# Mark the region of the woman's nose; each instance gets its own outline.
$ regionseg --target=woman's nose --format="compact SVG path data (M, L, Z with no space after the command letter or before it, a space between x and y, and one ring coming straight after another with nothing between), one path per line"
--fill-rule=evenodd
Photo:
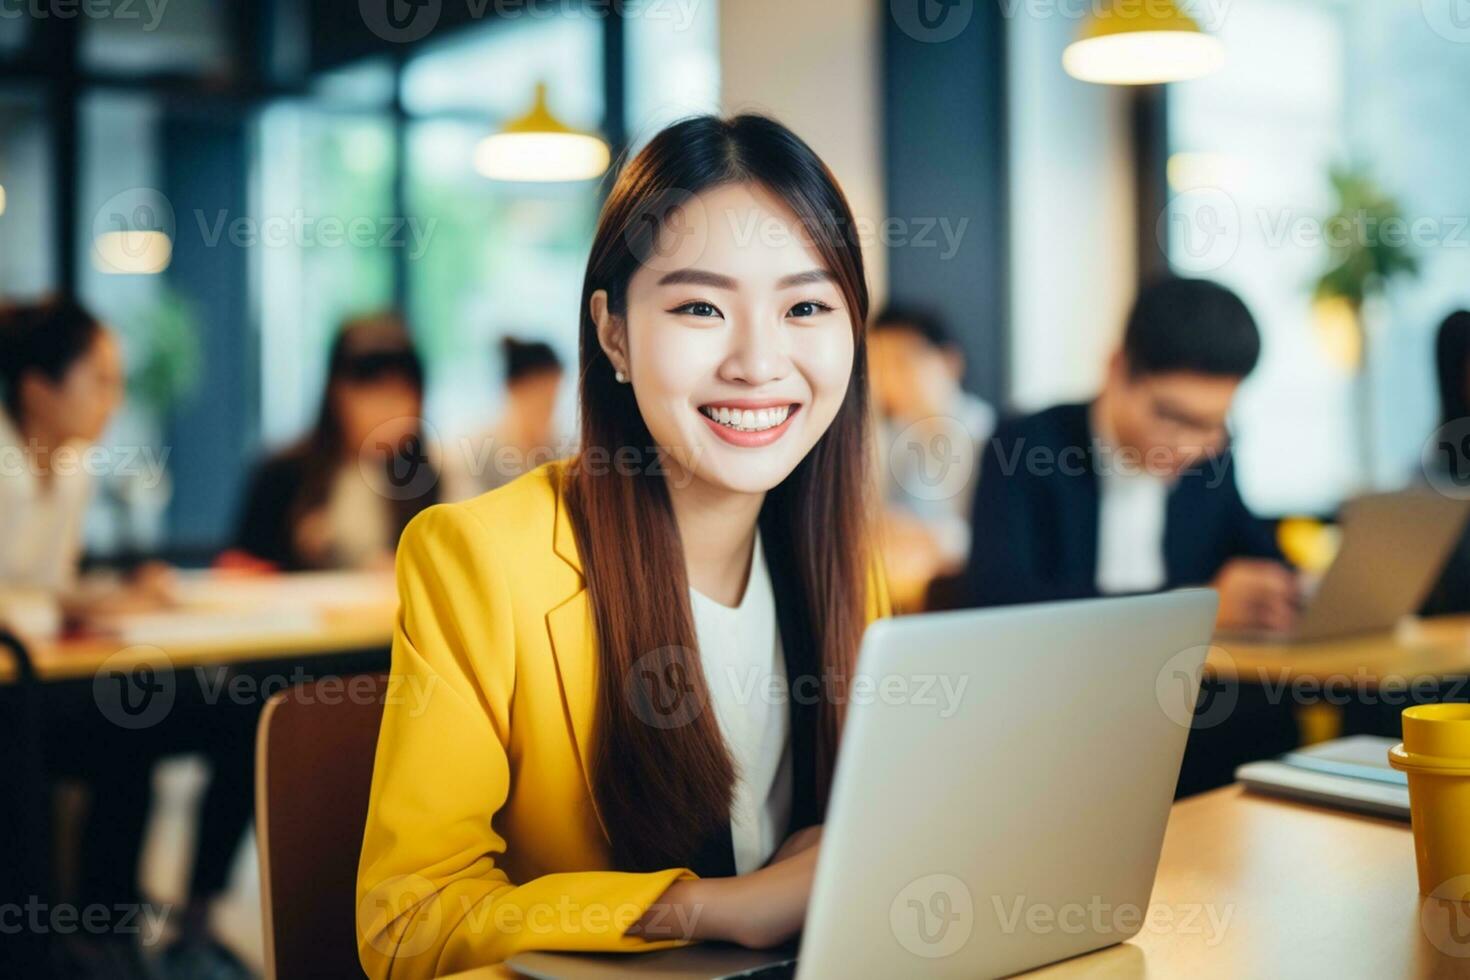
M721 376L724 380L742 382L754 387L781 379L790 371L790 362L785 347L784 324L748 321L737 325L731 332L732 346L722 366Z

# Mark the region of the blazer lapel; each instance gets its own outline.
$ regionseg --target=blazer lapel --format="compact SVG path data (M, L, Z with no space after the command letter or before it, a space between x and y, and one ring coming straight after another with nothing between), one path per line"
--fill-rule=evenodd
M606 825L597 807L593 783L594 763L594 735L598 690L596 639L585 582L579 579L577 591L546 614L546 621L567 715L591 803L604 836L608 837ZM557 555L581 576L582 568L574 533L561 491L558 486L553 546Z

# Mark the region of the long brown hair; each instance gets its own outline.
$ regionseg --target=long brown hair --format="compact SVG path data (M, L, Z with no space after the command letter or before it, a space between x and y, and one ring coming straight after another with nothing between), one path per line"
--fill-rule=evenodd
M728 827L735 770L713 712L697 652L683 550L659 456L629 386L616 383L613 366L599 344L589 301L596 290L606 290L612 315L625 316L628 281L660 242L660 233L681 203L707 189L737 181L758 184L788 205L840 288L853 321L855 352L849 385L833 423L794 471L765 497L759 529L774 586L793 697L817 700L811 737L793 740L799 796L806 795L820 817L834 765L846 687L865 622L869 553L868 387L863 330L869 305L860 246L849 205L831 173L809 147L783 125L762 116L742 115L727 120L705 115L662 130L621 172L600 215L583 286L580 337L581 451L567 471L564 489L581 556L599 648L600 687L593 791L619 867L644 870L687 864L704 843ZM671 693L681 701L673 717L654 700ZM611 463L635 457L644 461L636 467Z
M329 350L327 373L315 426L283 454L300 465L299 481L289 507L287 525L292 527L306 515L326 504L346 447L337 401L338 386L390 376L403 378L422 397L425 385L424 368L403 318L397 312L385 311L351 318L342 324ZM424 453L425 439L421 430L383 456L384 471L394 491L387 500L392 517L391 529L395 539L417 513L439 500L438 475ZM395 465L411 474L408 483L395 474Z

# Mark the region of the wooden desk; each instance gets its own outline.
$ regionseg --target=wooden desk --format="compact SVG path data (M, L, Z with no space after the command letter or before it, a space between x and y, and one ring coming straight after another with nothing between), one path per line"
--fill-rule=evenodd
M1232 786L1183 801L1172 809L1151 907L1172 911L1180 929L1144 931L1126 944L1027 974L1045 980L1151 978L1331 977L1335 980L1470 977L1470 914L1458 913L1465 940L1456 946L1442 928L1435 933L1445 950L1437 949L1421 923L1421 913L1432 927L1445 924L1456 911L1447 903L1419 898L1411 833L1407 824L1270 799ZM1182 928L1185 914L1202 907L1207 914L1212 907L1222 928L1212 930L1208 916L1201 913L1191 929Z
M261 662L383 648L390 646L396 607L396 594L391 573L301 573L264 578L199 580L185 591L185 611L217 607L239 615L257 610L263 625L258 629L248 628L180 641L129 643L115 637L101 636L27 644L39 681L52 682L87 678L104 665L123 671L145 664L168 669ZM315 621L286 631L271 625L268 620L277 610L310 608ZM0 650L0 686L14 682L17 666Z
M1173 806L1150 908L1154 923L1129 942L1025 974L1038 980L1234 980L1329 977L1339 980L1433 980L1470 977L1470 914L1418 895L1411 831L1406 824L1269 799L1232 786L1183 801ZM453 980L488 980L515 975L501 966L455 974ZM1444 925L1448 914L1459 914L1462 940L1456 945ZM1427 920L1443 950L1437 947L1422 923ZM1161 929L1166 911L1176 926Z
M1470 676L1470 616L1453 616L1419 620L1406 620L1394 631L1297 644L1258 643L1224 640L1217 642L1211 650L1207 665L1218 677L1259 684L1274 684L1305 680L1340 683L1362 683L1373 689L1386 683L1409 684L1420 678Z

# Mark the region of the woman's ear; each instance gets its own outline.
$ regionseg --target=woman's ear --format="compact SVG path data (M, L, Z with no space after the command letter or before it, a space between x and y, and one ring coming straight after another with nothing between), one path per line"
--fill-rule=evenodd
M626 326L625 319L612 313L608 304L608 296L606 290L598 289L592 294L589 301L589 311L595 325L599 345L612 363L615 370L626 375L628 371L628 362L626 349Z

